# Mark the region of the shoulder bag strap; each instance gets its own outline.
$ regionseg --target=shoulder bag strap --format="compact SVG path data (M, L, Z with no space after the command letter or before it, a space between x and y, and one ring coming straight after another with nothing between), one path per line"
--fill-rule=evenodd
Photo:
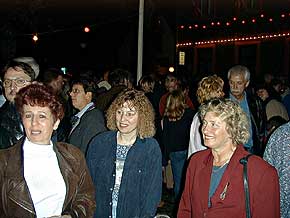
M247 218L251 218L250 201L249 189L248 180L247 168L248 158L254 154L250 154L246 156L241 159L240 158L240 162L243 166L243 179L245 195L246 207L246 216Z

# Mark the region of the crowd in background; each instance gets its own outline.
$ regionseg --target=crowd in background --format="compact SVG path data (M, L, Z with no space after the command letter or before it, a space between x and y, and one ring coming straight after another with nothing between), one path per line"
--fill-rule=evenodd
M191 79L181 72L159 71L147 73L136 83L131 72L120 68L107 69L101 72L93 69L84 69L72 75L65 74L58 68L41 69L33 58L21 57L9 61L2 71L1 80L0 111L0 150L0 185L4 187L9 182L7 165L14 161L12 153L19 162L14 163L15 171L20 171L19 175L27 184L32 200L27 200L27 193L23 195L24 201L30 202L29 206L19 203L23 210L15 210L18 204L8 203L5 199L0 200L0 212L8 217L26 211L41 217L77 217L125 217L154 217L158 207L162 207L162 189L172 189L175 206L174 216L183 217L199 217L206 214L210 217L232 217L246 214L246 197L241 197L239 202L230 194L232 189L235 195L244 195L242 183L243 169L238 160L251 153L256 156L249 158L250 209L254 217L290 217L290 134L290 89L287 83L269 74L265 74L263 83L258 84L251 80L251 74L247 66L237 65L228 70L227 78L223 78L214 73L205 75L194 86ZM52 173L57 179L51 183L45 182L46 186L54 184L60 190L76 186L77 190L71 201L64 192L56 200L59 204L55 213L46 212L42 214L42 208L51 203L52 199L41 202L42 195L38 196L37 192L43 191L45 186L38 188L33 178L34 174L26 174L28 163L39 163L28 155L43 155L42 151L28 150L36 144L49 144L56 155L53 159L49 157L46 163L62 170L54 169ZM34 120L34 116L44 119L39 113L39 107L46 108L54 114L57 106L51 106L48 99L54 99L61 104L63 112L61 116L53 114L49 129L47 123L39 129L33 127ZM34 139L47 128L51 131L48 140L39 142ZM67 173L63 166L74 172L72 181L66 181ZM72 164L69 156L82 164ZM234 164L238 164L237 169L240 174L234 173ZM7 189L17 189L16 185L10 184ZM206 185L197 192L197 184ZM230 204L236 211L226 210ZM2 188L1 195L6 195L7 190ZM236 180L226 179L234 174ZM29 116L33 117L30 122L26 121ZM53 210L53 205L44 210ZM206 163L203 169L200 162ZM229 198L225 197L228 190ZM197 178L204 178L201 182ZM209 165L205 161L211 161Z

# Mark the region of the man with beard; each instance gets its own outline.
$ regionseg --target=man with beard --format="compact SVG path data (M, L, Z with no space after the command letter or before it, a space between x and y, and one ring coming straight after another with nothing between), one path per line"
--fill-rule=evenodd
M4 90L4 94L7 101L4 104L0 109L0 141L3 143L0 148L6 148L11 146L14 144L24 135L23 128L20 117L15 107L14 100L16 95L20 89L30 84L35 78L35 73L33 69L27 64L23 62L10 61L4 68L2 74L2 78Z

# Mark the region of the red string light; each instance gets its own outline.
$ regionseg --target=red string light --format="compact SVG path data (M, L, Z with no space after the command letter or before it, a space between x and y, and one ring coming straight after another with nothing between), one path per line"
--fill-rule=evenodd
M284 37L290 37L290 32L286 32L288 33L275 33L263 35L255 35L244 37L229 38L221 39L214 40L200 41L194 43L192 42L180 43L176 44L176 47L180 47L197 45L212 44L216 44L232 42L244 41L257 40L265 40L273 38Z
M191 27L188 26L188 29L193 29L193 27L196 29L200 28L203 29L207 29L208 27L212 27L212 28L224 25L225 26L231 26L233 21L235 22L239 20L239 18L237 17L232 17L231 20L225 21L226 22L214 21L210 21L209 23L199 24L201 25L196 24L194 25L190 25ZM263 14L258 15L258 17L253 17L249 19L241 19L239 23L243 25L253 23L257 23L259 20L259 18L262 19L266 18L265 14L261 13ZM278 15L282 18L285 18L287 14L290 16L290 11L289 13L285 13ZM274 18L272 17L267 17L268 22L274 22ZM184 29L185 27L186 26L182 25L181 24L180 29ZM286 20L284 19L283 19L284 21Z

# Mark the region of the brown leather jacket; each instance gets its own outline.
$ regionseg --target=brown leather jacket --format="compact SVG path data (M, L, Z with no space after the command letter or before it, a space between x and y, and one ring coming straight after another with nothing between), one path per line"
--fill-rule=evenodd
M59 164L61 172L65 182L67 191L63 207L62 215L68 214L72 216L72 218L92 218L95 210L95 193L93 184L83 155L80 150L73 146L65 143L55 143L54 148ZM32 218L36 217L34 206L24 177L23 156L23 152L22 148L23 140L12 147L0 151L0 218Z

